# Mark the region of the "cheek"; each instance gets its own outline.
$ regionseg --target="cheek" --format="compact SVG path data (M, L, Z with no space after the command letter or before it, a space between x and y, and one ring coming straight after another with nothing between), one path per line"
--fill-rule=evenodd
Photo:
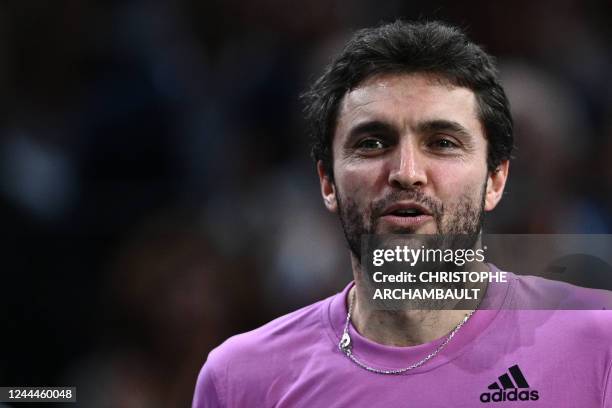
M474 197L481 193L486 176L486 167L481 168L474 166L459 166L450 164L448 165L438 165L435 170L431 172L431 183L434 187L436 196L443 201L453 201L465 196Z
M345 165L340 169L335 169L336 181L338 189L342 196L349 197L357 203L370 203L372 199L378 197L383 189L387 181L384 171L383 164L380 162L370 161L372 162L364 162L357 164Z

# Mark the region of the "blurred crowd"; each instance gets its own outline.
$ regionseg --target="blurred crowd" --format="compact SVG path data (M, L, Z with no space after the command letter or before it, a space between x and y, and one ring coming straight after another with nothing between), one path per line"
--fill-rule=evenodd
M397 19L439 19L463 26L472 38L496 57L513 110L517 148L506 196L497 210L486 219L487 231L502 233L610 233L612 229L612 85L612 3L590 0L427 2L358 0L350 2L316 0L298 3L269 0L84 1L70 0L58 2L33 1L0 3L0 215L4 232L2 262L3 340L0 385L77 385L80 404L90 407L188 407L198 371L210 349L229 336L253 328L274 317L340 290L351 278L347 252L337 220L323 210L314 165L310 160L298 96L355 29Z

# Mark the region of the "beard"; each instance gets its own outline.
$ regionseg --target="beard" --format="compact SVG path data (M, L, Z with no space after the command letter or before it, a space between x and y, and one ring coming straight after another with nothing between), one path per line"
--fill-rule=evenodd
M346 240L350 250L360 263L362 258L362 236L376 236L380 218L389 206L396 202L403 200L409 200L423 206L429 210L437 228L436 234L431 236L429 243L431 247L449 246L454 247L467 247L475 243L483 225L485 200L486 181L481 189L480 197L475 199L466 194L462 195L454 206L445 206L441 201L427 196L421 191L416 189L408 190L396 190L371 204L369 211L361 210L353 199L343 197L338 190L337 196L339 217ZM396 228L385 233L390 234L414 234L415 231L405 228ZM443 244L440 240L444 241L443 237L458 236L460 242Z
M381 268L372 268L372 249L391 249L397 246L410 247L416 249L421 247L452 250L474 248L478 240L483 224L486 185L486 181L478 198L465 193L452 205L445 205L438 200L427 196L419 190L406 190L394 191L381 199L373 202L368 210L360 209L354 200L345 198L338 194L338 203L339 215L345 237L349 247L365 275L364 286L369 298L373 299L374 290L379 286L373 280L373 272L382 270L386 274L395 274L406 269L402 263L390 263ZM380 218L389 206L401 200L410 200L428 209L436 225L436 233L416 235L414 230L405 227L399 228L394 227L382 233L378 230ZM409 301L379 300L375 304L379 310L422 309L444 309L457 308L461 304L444 301L430 300ZM426 289L434 288L459 289L466 287L464 282L450 283L433 283L417 282L408 284L404 283L385 284L384 288L399 288L408 287ZM456 268L454 264L439 260L431 261L427 260L411 265L410 271L450 271Z

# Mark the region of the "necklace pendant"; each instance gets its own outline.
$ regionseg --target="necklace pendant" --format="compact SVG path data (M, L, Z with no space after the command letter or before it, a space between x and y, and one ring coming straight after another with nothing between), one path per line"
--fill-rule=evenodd
M351 346L351 340L350 336L348 332L344 332L340 341L339 345L340 349L344 352L350 350Z

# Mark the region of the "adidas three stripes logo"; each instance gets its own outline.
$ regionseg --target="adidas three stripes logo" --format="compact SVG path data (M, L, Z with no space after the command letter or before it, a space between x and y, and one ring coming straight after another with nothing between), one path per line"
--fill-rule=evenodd
M500 383L503 389L518 388L529 388L529 385L518 365L514 365L508 369L509 372L515 382L514 384L508 373L506 373L498 377ZM495 390L500 389L499 383L495 382L488 386L488 389Z
M510 401L535 401L539 399L539 395L537 390L530 390L530 386L526 378L517 364L509 368L507 372L498 377L499 382L494 382L488 386L488 390L494 390L494 392L485 392L480 395L480 401L484 403Z

